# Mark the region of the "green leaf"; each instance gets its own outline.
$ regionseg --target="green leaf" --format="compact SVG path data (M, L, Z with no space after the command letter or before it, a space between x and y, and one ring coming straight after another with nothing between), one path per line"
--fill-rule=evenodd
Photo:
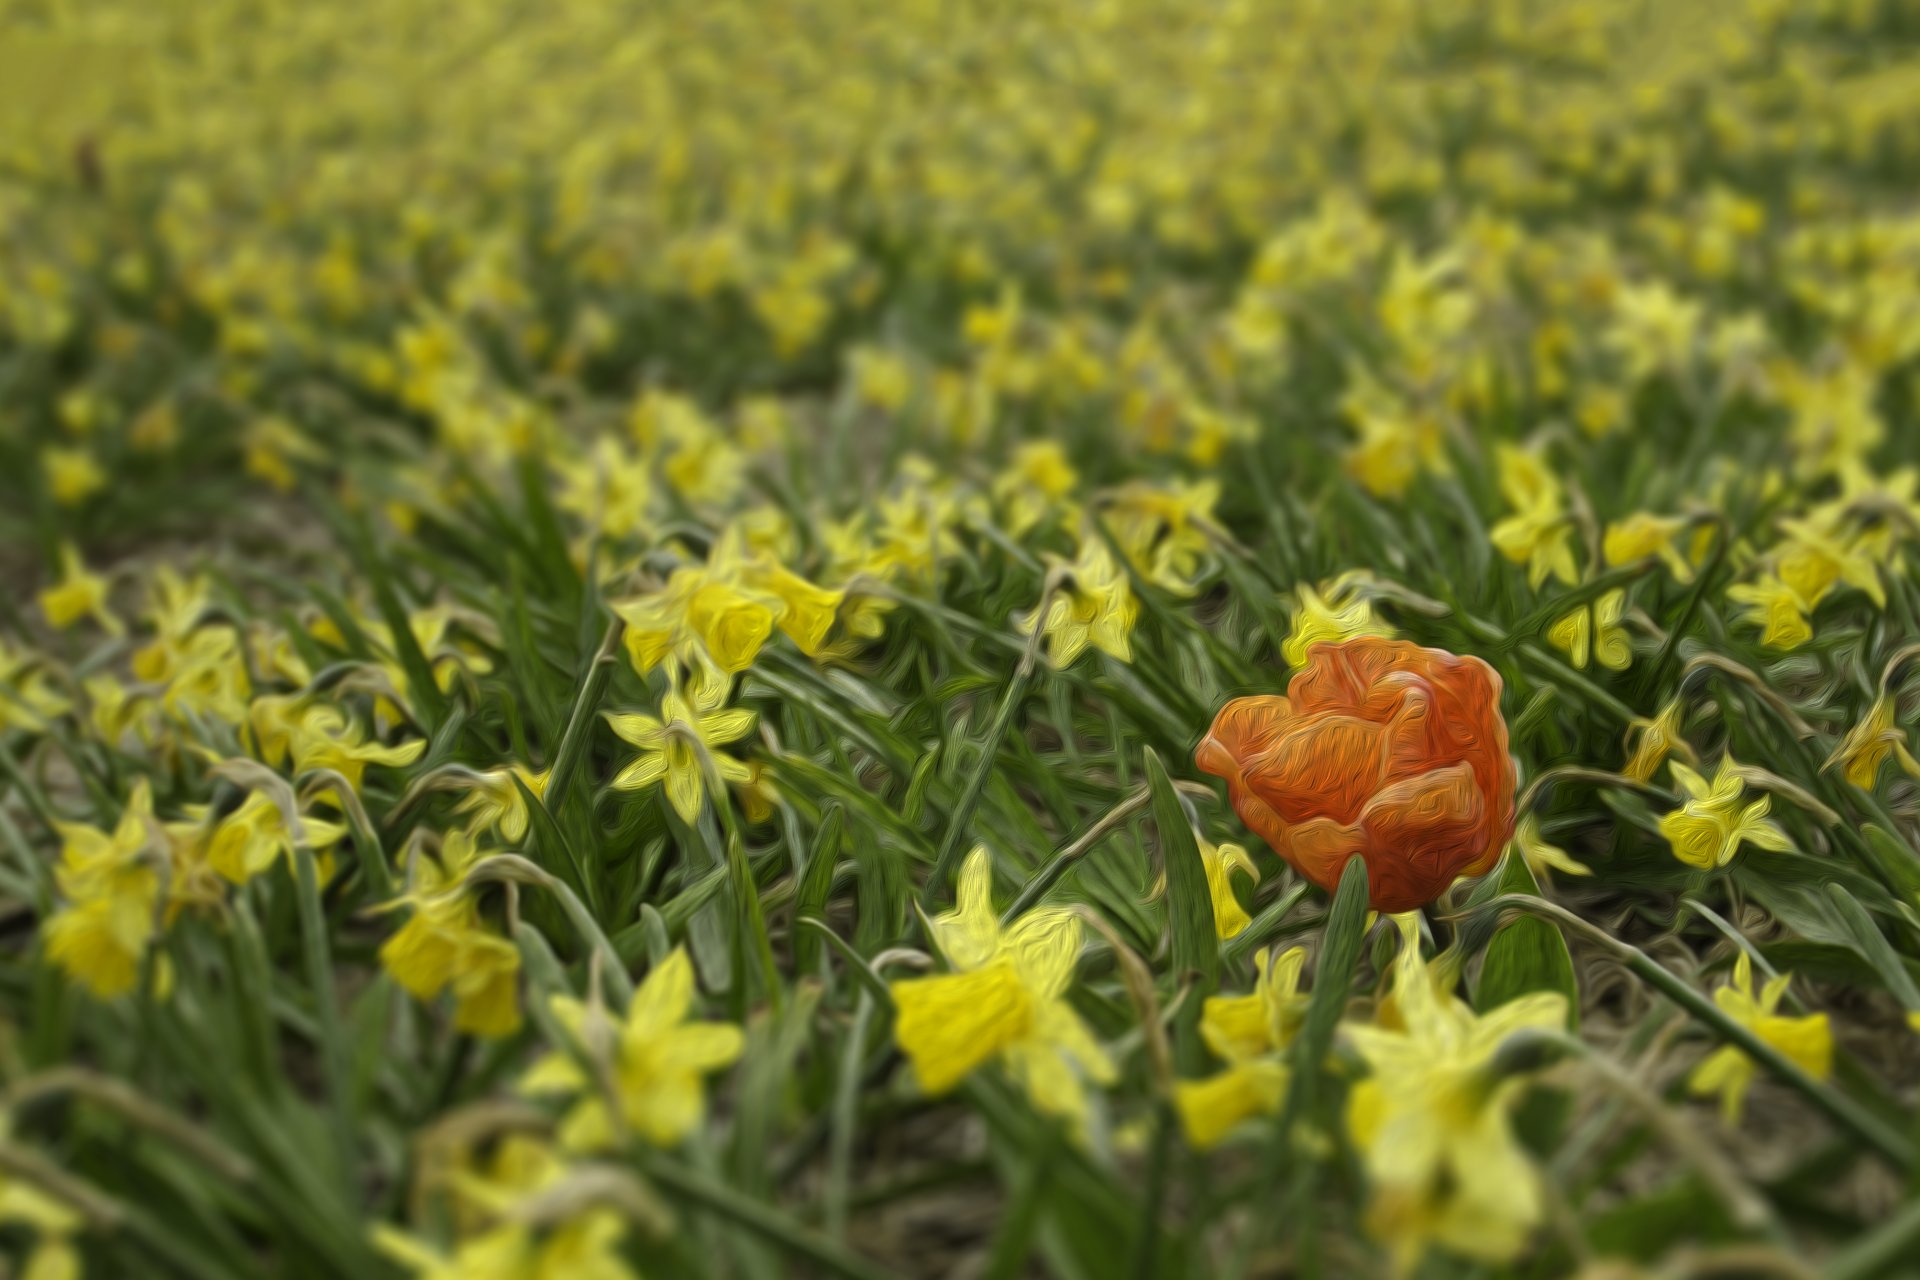
M1829 884L1826 892L1833 905L1837 922L1849 939L1848 946L1874 967L1890 992L1910 1011L1920 1010L1920 990L1892 946L1857 899L1840 884Z
M1882 827L1872 824L1864 824L1861 829L1864 844L1877 867L1889 882L1900 889L1910 905L1920 907L1920 859L1907 844Z
M1203 994L1218 985L1220 958L1212 904L1204 863L1187 814L1157 753L1150 748L1145 753L1146 770L1152 798L1151 805L1165 869L1173 967L1177 976L1197 975Z
M1550 921L1521 914L1499 929L1487 946L1473 1000L1478 1011L1487 1012L1521 995L1538 991L1558 991L1566 997L1569 1027L1577 1025L1579 998L1576 978L1568 946L1559 929ZM1538 894L1537 884L1524 859L1509 852L1497 876L1499 893Z
M844 808L830 801L822 813L812 853L802 874L795 898L793 943L796 971L803 976L817 973L822 955L822 941L817 931L796 927L802 922L809 920L824 921L835 867L839 857L845 822Z

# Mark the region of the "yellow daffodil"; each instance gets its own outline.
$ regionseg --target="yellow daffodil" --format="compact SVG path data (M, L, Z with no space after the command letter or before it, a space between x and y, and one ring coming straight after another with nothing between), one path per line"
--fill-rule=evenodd
M1792 842L1783 830L1767 816L1771 799L1764 795L1746 804L1744 771L1729 757L1723 757L1711 783L1678 759L1669 762L1669 768L1687 797L1681 806L1660 818L1659 828L1678 860L1707 871L1729 864L1743 842L1775 851L1791 850Z
M991 904L991 861L985 848L976 848L967 858L959 878L956 909L932 920L933 936L954 972L891 983L896 1010L895 1037L927 1094L942 1095L988 1061L999 1060L1041 1111L1083 1125L1088 1117L1087 1083L1107 1084L1116 1076L1112 1063L1065 998L1081 947L1081 921L1069 908L1037 907L1003 928Z
M90 617L111 635L123 634L124 626L107 605L108 585L105 579L88 571L74 546L69 542L60 549L61 576L59 582L40 591L39 604L49 624L62 631L84 618Z
M160 834L149 784L139 779L112 833L79 824L60 824L63 846L55 877L65 903L46 924L44 935L48 958L101 999L131 991L156 930L156 909L160 892L159 863L150 851Z
M1252 921L1235 896L1232 884L1233 872L1241 872L1257 883L1260 875L1251 857L1241 845L1233 843L1212 844L1195 834L1206 876L1217 935L1222 941L1238 935ZM1153 891L1156 896L1165 893L1166 879L1164 872L1157 878Z
M1391 638L1396 633L1376 613L1367 594L1368 575L1361 571L1351 571L1318 586L1302 583L1296 589L1297 600L1289 633L1282 645L1281 654L1288 665L1297 669L1305 666L1312 645L1324 641L1341 641L1365 634Z
M1509 1035L1529 1029L1557 1030L1565 1026L1566 1000L1558 993L1528 993L1482 1015L1434 983L1419 952L1417 925L1402 919L1403 946L1395 966L1393 991L1398 1027L1347 1025L1344 1032L1370 1072L1349 1094L1347 1122L1371 1184L1366 1222L1371 1233L1389 1245L1402 1272L1409 1271L1432 1243L1483 1262L1501 1263L1517 1256L1544 1213L1538 1174L1513 1134L1509 1117L1525 1085L1525 1079L1496 1073L1496 1054Z
M1632 647L1630 637L1620 622L1625 610L1625 594L1623 589L1614 589L1603 594L1590 603L1579 606L1553 623L1546 632L1549 642L1565 652L1576 669L1585 669L1591 659L1612 670L1625 670L1632 662Z
M1495 524L1488 534L1495 547L1511 561L1527 565L1529 585L1537 590L1549 576L1570 584L1579 576L1571 545L1572 521L1566 510L1562 484L1535 454L1509 445L1501 445L1497 453L1501 491L1515 512Z
M1101 517L1130 565L1146 581L1177 596L1191 595L1211 555L1212 543L1208 533L1221 489L1218 480L1202 480L1189 483L1177 481L1161 485L1138 481L1121 486L1104 496Z
M465 796L455 808L456 813L469 816L468 830L474 837L495 830L508 844L517 844L525 838L531 819L530 809L521 790L522 785L536 799L542 799L551 770L535 771L524 765L515 763L471 775Z
M1563 849L1545 841L1540 832L1537 816L1530 812L1520 818L1513 837L1514 847L1536 879L1543 879L1549 871L1555 870L1575 876L1593 875L1591 868L1575 860Z
M49 493L57 504L64 507L78 507L107 487L108 477L86 446L62 447L49 445L42 450L41 459Z
M1862 591L1878 608L1886 607L1885 591L1873 559L1856 546L1848 545L1829 519L1787 519L1780 524L1788 536L1773 552L1779 579L1812 611L1836 584L1843 582Z
M747 763L716 749L744 737L753 727L756 715L748 709L726 707L731 683L725 676L710 672L688 677L686 690L671 688L664 697L659 717L641 713L607 713L606 720L617 736L641 749L642 755L617 774L611 785L619 790L640 790L664 781L667 798L681 818L690 825L698 820L707 791L702 755L710 757L721 780L738 784L750 783L752 775Z
M383 1223L374 1229L373 1242L380 1251L419 1280L638 1280L638 1273L627 1263L622 1243L629 1227L620 1207L580 1195L559 1202L551 1193L578 1180L574 1169L542 1140L521 1133L503 1137L485 1168L457 1168L447 1178L464 1212L456 1217L462 1229L450 1250ZM549 1214L566 1206L556 1221L544 1214L534 1221L526 1210L535 1203L550 1206Z
M637 671L645 675L671 655L687 660L695 647L723 671L734 674L750 666L775 626L775 601L763 592L752 589L725 572L702 566L677 569L661 591L613 605L614 612L625 621L624 643Z
M1861 789L1871 790L1886 759L1892 754L1903 770L1916 779L1920 779L1920 763L1907 746L1907 733L1897 724L1895 700L1886 693L1881 693L1861 721L1851 729L1824 764L1823 769L1844 763L1846 780Z
M1070 514L1065 501L1078 483L1078 477L1063 447L1056 441L1033 441L1016 447L1006 469L993 482L992 493L1001 513L1002 526L1009 535L1018 539L1051 515L1065 516Z
M1692 582L1694 568L1675 545L1675 539L1687 528L1687 521L1680 517L1657 516L1647 512L1635 512L1607 525L1602 543L1603 557L1608 565L1616 567L1656 554L1680 584Z
M1276 957L1265 949L1254 956L1258 978L1252 994L1208 997L1202 1007L1201 1034L1211 1051L1228 1066L1207 1079L1178 1081L1174 1099L1188 1143L1202 1150L1214 1146L1250 1116L1276 1113L1284 1101L1288 1072L1281 1055L1299 1029L1308 1001L1297 989L1305 958L1305 950L1295 947Z
M268 869L278 858L294 856L295 839L278 804L262 791L251 791L239 807L219 822L210 839L206 854L211 868L233 883L240 884ZM346 835L346 826L302 815L299 820L305 842L316 855L330 848Z
M1043 631L1048 659L1056 668L1067 669L1090 645L1123 662L1131 659L1130 635L1139 609L1125 572L1116 563L1105 543L1091 535L1082 542L1078 558L1064 571L1047 601L1043 620L1036 610L1017 619L1020 632L1029 635L1037 624Z
M689 1021L695 993L694 968L684 948L675 948L641 983L622 1022L612 1021L604 1010L563 995L552 998L551 1012L599 1074L586 1068L567 1050L552 1050L533 1064L518 1084L522 1093L572 1098L558 1132L562 1147L574 1151L599 1151L615 1145L622 1133L632 1133L654 1146L675 1146L701 1125L704 1114L703 1078L734 1063L744 1050L744 1036L732 1023Z
M4 637L0 637L0 729L17 728L36 733L45 729L47 721L68 711L72 704L52 687L46 661L28 650L11 648Z
M74 1242L86 1221L79 1212L63 1201L47 1193L25 1177L0 1173L0 1223L26 1229L31 1235L31 1244L14 1260L20 1264L19 1280L79 1280L83 1273L80 1253ZM0 1124L0 1138L5 1136L5 1127Z
M516 990L521 957L514 944L484 928L468 878L482 857L471 837L461 830L447 833L437 859L421 856L414 861L412 884L403 897L379 909L410 908L409 920L379 948L380 962L395 981L417 999L428 1002L450 989L455 996L455 1027L471 1034L494 1037L512 1034L522 1023Z
M1694 760L1694 752L1683 736L1682 727L1685 711L1684 704L1677 697L1664 705L1652 719L1637 718L1629 725L1629 737L1637 736L1628 760L1622 770L1624 775L1641 782L1650 782L1669 754L1678 751L1690 761Z
M1762 643L1774 648L1791 650L1812 639L1813 630L1807 616L1811 606L1799 593L1776 576L1766 575L1752 583L1736 583L1727 589L1728 598L1747 607L1747 619L1762 626Z
M357 791L370 764L396 769L415 762L425 750L426 742L418 739L390 747L367 742L365 730L336 707L325 704L306 706L261 739L265 762L276 766L290 753L295 773L324 768L339 772ZM261 699L254 704L256 732L266 712Z
M1737 958L1732 982L1715 990L1714 1003L1727 1015L1817 1079L1826 1079L1831 1073L1833 1042L1826 1013L1791 1018L1775 1012L1792 978L1786 973L1771 979L1755 997L1751 957L1743 950ZM1737 1047L1725 1044L1698 1064L1689 1077L1689 1088L1695 1095L1720 1095L1723 1119L1729 1125L1738 1124L1746 1095L1758 1072L1752 1060Z

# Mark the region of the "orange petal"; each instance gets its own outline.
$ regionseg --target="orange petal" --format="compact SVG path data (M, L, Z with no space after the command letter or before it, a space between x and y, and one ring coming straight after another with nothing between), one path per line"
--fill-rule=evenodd
M1241 762L1244 784L1290 823L1325 817L1341 823L1351 822L1381 784L1385 763L1385 733L1382 726L1348 716L1329 715L1298 721L1264 755Z
M1287 697L1280 695L1259 695L1233 699L1222 707L1208 733L1195 750L1195 763L1201 770L1230 781L1238 779L1246 762L1270 748L1285 732L1292 720L1292 709Z

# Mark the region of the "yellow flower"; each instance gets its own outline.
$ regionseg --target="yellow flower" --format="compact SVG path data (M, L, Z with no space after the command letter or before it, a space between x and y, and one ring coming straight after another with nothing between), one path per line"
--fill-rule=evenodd
M567 1199L567 1211L557 1220L530 1221L526 1209L550 1190L562 1186L574 1171L541 1139L520 1133L502 1137L486 1169L456 1167L445 1177L464 1211L456 1216L464 1230L449 1252L383 1222L373 1229L374 1246L420 1280L638 1280L638 1274L626 1263L622 1243L628 1227L621 1210L583 1195Z
M47 720L65 713L72 704L51 687L46 660L29 650L15 651L0 636L0 729L19 728L36 733L45 730Z
M1845 582L1866 594L1881 609L1886 605L1885 592L1872 558L1858 547L1845 545L1827 520L1820 519L1783 520L1780 526L1790 535L1774 551L1778 579L1797 595L1808 611L1815 608L1837 582Z
M1625 775L1641 782L1649 782L1670 753L1677 750L1691 760L1695 759L1693 750L1683 737L1682 726L1685 710L1683 703L1677 697L1664 705L1653 719L1635 718L1629 726L1629 733L1638 732L1638 739L1623 770Z
M1550 576L1571 584L1578 576L1571 543L1572 526L1560 482L1533 453L1505 444L1498 447L1499 485L1515 513L1499 521L1489 532L1490 541L1512 562L1527 564L1529 585L1537 590Z
M49 624L62 631L85 617L91 617L105 630L116 637L124 632L124 626L107 605L108 586L106 580L88 571L71 542L60 549L61 577L59 582L42 590L39 595L39 602Z
M252 791L238 808L221 820L210 838L206 857L211 868L233 883L240 884L268 869L280 856L292 857L296 843L279 805L261 791ZM344 825L304 816L299 819L308 848L318 854L336 844L347 833Z
M1037 609L1016 619L1022 634L1030 634L1036 625L1041 625L1050 662L1060 670L1068 667L1091 645L1123 662L1131 660L1130 634L1139 610L1126 574L1115 562L1105 543L1091 534L1083 539L1077 560L1064 573L1048 598L1043 621Z
M1908 749L1906 733L1897 723L1895 701L1883 692L1876 700L1860 723L1853 727L1824 764L1823 769L1844 762L1846 778L1851 784L1870 791L1886 758L1892 754L1909 775L1920 780L1920 763Z
M1081 1126L1088 1117L1087 1083L1106 1084L1116 1077L1113 1064L1065 999L1081 946L1081 921L1070 909L1037 907L1003 929L991 904L991 862L982 846L971 851L960 873L956 908L931 921L934 938L954 972L891 983L896 1009L895 1037L927 1094L942 1095L986 1062L999 1059L1040 1110Z
M106 487L107 477L85 445L71 448L48 446L42 450L41 459L49 491L57 504L66 507L77 507Z
M1530 993L1481 1016L1433 981L1418 948L1417 923L1405 916L1399 920L1404 937L1392 988L1399 1027L1348 1025L1345 1032L1371 1073L1349 1095L1347 1121L1372 1186L1366 1220L1370 1232L1390 1245L1401 1270L1410 1270L1431 1243L1484 1262L1502 1263L1518 1255L1543 1213L1537 1172L1512 1133L1509 1117L1526 1081L1495 1072L1495 1056L1508 1035L1528 1029L1557 1030L1565 1025L1566 1001L1559 993Z
M55 878L65 903L47 923L44 934L48 959L102 1000L130 991L139 977L140 964L155 934L160 884L156 861L147 854L161 831L155 819L151 789L145 777L138 780L112 833L81 824L58 824L63 847Z
M1375 612L1366 594L1368 575L1361 571L1350 571L1316 588L1303 582L1296 589L1297 601L1290 630L1281 650L1283 659L1295 669L1305 667L1311 646L1322 641L1341 641L1365 634L1390 638L1396 633Z
M1114 540L1136 572L1145 580L1175 595L1189 595L1194 591L1212 546L1208 533L1221 489L1218 480L1204 480L1191 483L1173 482L1161 486L1137 480L1108 493L1103 514Z
M1541 835L1537 817L1530 811L1519 820L1513 838L1514 846L1536 878L1542 878L1550 870L1558 870L1571 875L1584 876L1593 874L1591 868L1573 859L1564 849L1546 842Z
M1810 606L1800 594L1776 576L1768 574L1755 583L1737 583L1729 587L1727 593L1729 599L1748 606L1747 619L1763 626L1762 643L1771 647L1791 650L1812 639L1813 631L1807 616Z
M636 670L645 675L670 655L688 659L698 648L722 670L732 675L751 665L775 625L775 599L735 581L732 574L706 566L676 569L665 588L646 596L615 604L612 609L627 623L623 639Z
M421 856L415 863L413 884L403 896L380 909L411 908L409 920L379 948L381 964L401 987L421 1001L431 1001L450 988L455 997L455 1027L471 1034L494 1037L512 1034L522 1024L516 989L521 957L515 945L483 928L477 902L467 880L481 856L469 834L455 830L444 837L438 860Z
M1674 545L1675 538L1688 526L1684 518L1657 516L1647 512L1635 512L1609 524L1603 537L1603 557L1608 565L1616 567L1652 555L1658 555L1679 583L1689 583L1693 577L1693 567Z
M1305 950L1296 947L1277 957L1265 949L1254 956L1258 977L1252 994L1206 998L1199 1030L1212 1052L1228 1064L1225 1070L1205 1079L1177 1082L1174 1099L1188 1142L1201 1150L1215 1145L1250 1115L1277 1113L1284 1099L1288 1075L1280 1054L1291 1042L1303 1020L1308 998L1297 991L1305 959Z
M1052 514L1066 514L1070 505L1064 501L1077 485L1078 477L1061 445L1053 440L1022 443L1014 449L1010 465L993 481L992 494L1001 511L1003 527L1009 535L1019 538Z
M1792 849L1791 840L1767 815L1771 800L1765 795L1744 805L1745 785L1743 770L1728 756L1722 758L1712 782L1676 759L1669 762L1672 775L1688 796L1683 805L1660 818L1659 828L1679 860L1707 871L1728 864L1745 841L1764 849L1783 851Z
M84 1220L78 1212L21 1177L0 1175L0 1222L26 1228L32 1232L32 1249L16 1260L21 1263L20 1280L79 1280L82 1274L80 1256L71 1239L83 1228ZM0 1124L0 1136L4 1136L4 1124Z
M467 829L474 837L496 829L503 840L515 845L525 837L531 818L530 810L520 789L522 785L537 799L542 798L551 770L535 771L524 765L514 763L472 775L466 796L455 809L455 813L471 815Z
M1825 1079L1831 1072L1833 1044L1827 1016L1823 1013L1796 1018L1779 1015L1776 1010L1792 976L1784 973L1770 980L1755 998L1751 958L1743 949L1737 960L1732 982L1714 991L1715 1004L1726 1014L1816 1078ZM1724 1045L1699 1063L1689 1077L1689 1089L1696 1095L1720 1094L1724 1121L1730 1126L1739 1122L1746 1094L1756 1076L1755 1063L1734 1045Z
M339 773L358 791L368 764L398 768L412 763L424 753L427 744L419 739L391 747L367 742L365 731L335 706L315 704L293 713L292 718L260 738L266 763L276 766L284 755L291 753L295 774L326 767ZM253 704L254 722L257 733L270 709L264 697ZM269 743L280 746L276 752Z
M726 707L731 682L724 676L707 673L688 678L689 693L673 688L664 695L660 718L642 713L607 713L606 719L617 736L642 750L641 756L617 774L611 785L620 790L640 790L664 781L668 800L689 826L697 821L705 799L705 778L701 754L710 756L721 780L742 785L753 780L748 764L716 748L744 737L753 727L755 715L751 710Z
M1240 871L1257 883L1260 877L1251 857L1241 845L1234 843L1223 843L1217 846L1202 840L1198 842L1210 894L1217 935L1222 941L1236 936L1251 923L1251 918L1241 906L1233 891L1231 877L1234 871Z
M575 1099L561 1121L558 1137L564 1149L593 1152L615 1145L621 1132L631 1132L657 1147L677 1144L699 1127L704 1117L702 1078L735 1062L745 1047L740 1029L730 1024L688 1020L695 992L693 967L684 948L677 948L640 983L622 1024L613 1022L602 1009L565 996L554 996L550 1006L557 1022L576 1040L590 1062L604 1069L604 1085L567 1051L554 1050L533 1063L518 1085L527 1094L554 1094Z
M1590 657L1612 670L1624 670L1631 664L1632 647L1629 635L1619 621L1625 611L1625 592L1614 588L1588 604L1579 606L1552 624L1547 633L1548 642L1568 653L1574 668L1585 669Z

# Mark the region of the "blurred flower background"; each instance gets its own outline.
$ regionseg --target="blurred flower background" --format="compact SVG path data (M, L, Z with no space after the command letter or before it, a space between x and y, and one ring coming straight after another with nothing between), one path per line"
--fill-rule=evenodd
M1920 769L1911 740L1920 688L1920 4L1912 0L1247 0L326 2L0 0L0 793L0 1274L71 1277L1354 1276L1899 1275L1920 1255Z

